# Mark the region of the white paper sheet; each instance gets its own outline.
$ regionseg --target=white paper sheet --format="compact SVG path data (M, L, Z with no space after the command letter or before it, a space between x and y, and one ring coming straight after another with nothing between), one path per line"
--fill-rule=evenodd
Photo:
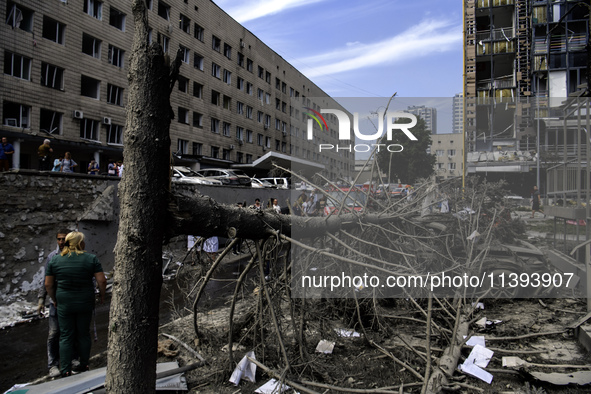
M241 379L244 379L249 381L255 383L256 369L256 365L246 357L249 357L256 360L254 351L249 351L240 361L230 377L229 381L236 385L238 385Z

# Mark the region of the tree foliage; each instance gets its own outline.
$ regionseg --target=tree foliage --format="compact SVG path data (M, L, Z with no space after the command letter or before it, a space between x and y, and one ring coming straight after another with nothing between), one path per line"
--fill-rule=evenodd
M417 141L412 141L403 133L392 133L392 140L388 140L386 135L379 139L377 143L386 145L399 144L403 146L402 152L390 152L383 146L376 154L377 161L382 171L386 172L389 182L395 182L399 179L405 183L414 183L421 178L427 178L433 174L436 160L434 155L427 153L428 148L432 145L431 132L426 127L424 120L417 116L417 125L409 130L417 137Z

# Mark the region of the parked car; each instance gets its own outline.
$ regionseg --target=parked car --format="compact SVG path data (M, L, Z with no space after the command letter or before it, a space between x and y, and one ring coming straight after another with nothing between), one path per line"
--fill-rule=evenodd
M251 184L252 187L255 188L276 188L276 186L265 180L261 180L257 178L251 178L252 183Z
M290 187L290 179L285 177L270 177L266 178L261 178L261 180L265 180L276 186L279 189L289 189Z
M220 180L224 185L245 186L250 187L252 182L250 177L241 170L233 169L218 169L215 168L211 169L203 169L196 172L206 177L214 178Z
M213 185L222 185L222 182L214 178L205 177L188 167L180 166L173 166L172 169L172 179L174 182L194 184Z
M341 204L347 194L346 202L343 206L345 213L350 213L351 211L362 212L366 203L366 194L360 191L335 190L328 192L329 196L327 200L324 215L337 214Z

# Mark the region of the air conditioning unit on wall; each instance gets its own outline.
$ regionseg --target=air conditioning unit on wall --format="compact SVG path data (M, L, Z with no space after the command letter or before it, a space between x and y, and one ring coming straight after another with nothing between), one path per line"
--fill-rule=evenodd
M78 119L83 119L83 111L79 110L74 110L73 113L73 118Z
M231 150L235 149L235 145L234 144L230 144L229 147L230 151Z
M103 119L102 123L105 125L111 125L111 120L112 122L111 118L107 117L103 117Z

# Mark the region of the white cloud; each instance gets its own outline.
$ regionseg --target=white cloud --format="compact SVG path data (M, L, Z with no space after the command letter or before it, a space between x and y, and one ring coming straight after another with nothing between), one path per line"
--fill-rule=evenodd
M289 9L325 1L326 0L250 0L242 1L237 5L238 2L228 0L226 1L218 1L217 4L241 24L258 18L279 13Z
M352 46L349 42L342 48L298 60L305 66L300 69L307 77L311 78L339 73L367 67L404 62L415 58L426 56L435 52L445 52L458 47L462 39L461 26L453 25L445 21L426 20L393 37L377 42L367 44L356 42Z

